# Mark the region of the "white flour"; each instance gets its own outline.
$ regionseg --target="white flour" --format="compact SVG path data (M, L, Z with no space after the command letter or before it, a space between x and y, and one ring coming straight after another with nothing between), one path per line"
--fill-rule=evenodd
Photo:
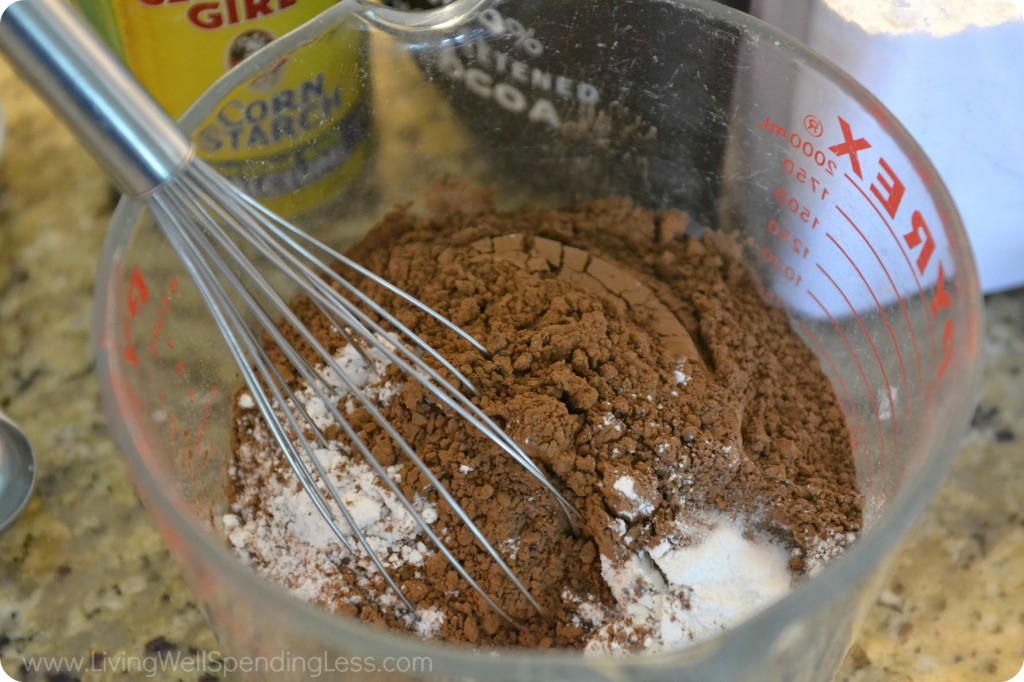
M262 425L253 435L255 444L242 443L238 454L242 460L264 463L265 481L254 489L244 489L238 507L223 517L223 528L238 554L268 578L284 586L305 601L323 602L338 574L337 565L344 562L355 569L364 583L376 570L353 530L339 512L335 523L354 551L348 552L293 474L281 478L270 471L279 447ZM336 440L313 450L367 544L389 570L405 565L419 567L436 551L425 543L417 522L392 491L385 487L371 467ZM377 368L370 367L359 354L347 346L335 360L358 389L383 406L395 392L391 384L378 382L388 361L379 353L369 352ZM298 404L322 430L334 421L323 402L308 388L297 393ZM438 632L445 619L443 613L435 609L419 609L407 621L421 637L430 637ZM428 524L438 520L435 508L416 497L412 504ZM249 393L240 394L238 404L241 409L255 409L255 402ZM341 380L329 375L326 381L343 393ZM386 605L400 603L389 593L381 601ZM397 481L398 466L386 469L391 478ZM349 413L355 406L355 398L348 397L346 408ZM258 495L260 506L248 504Z
M666 540L647 552L638 552L618 567L602 555L602 574L625 618L610 619L600 606L581 599L580 618L599 627L584 649L587 654L623 653L632 645L639 643L648 651L705 640L749 618L784 596L791 588L792 577L788 567L789 552L767 540L752 541L745 538L741 527L721 517L711 517L711 527L702 532L680 525L679 537L691 538L688 544L677 546Z
M635 519L637 515L644 516L648 516L654 511L655 507L654 503L650 500L642 496L636 489L636 482L632 476L620 476L613 485L613 488L620 493L631 503L632 511L620 511L619 513L625 515L631 520Z
M684 373L685 360L680 360L674 372L674 378L677 385L684 386L690 381L691 377Z

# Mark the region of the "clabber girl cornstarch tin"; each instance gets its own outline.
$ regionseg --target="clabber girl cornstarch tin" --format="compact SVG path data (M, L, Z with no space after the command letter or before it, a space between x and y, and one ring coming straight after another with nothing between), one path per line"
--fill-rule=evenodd
M303 50L301 62L288 58L256 80L237 86L232 97L193 134L199 153L227 177L237 179L246 168L244 189L281 214L292 215L316 208L357 175L364 164L370 142L370 123L367 110L366 45L359 31L351 29L351 41L335 35ZM254 52L333 5L335 0L75 0L77 6L142 84L172 116L178 117L216 80Z

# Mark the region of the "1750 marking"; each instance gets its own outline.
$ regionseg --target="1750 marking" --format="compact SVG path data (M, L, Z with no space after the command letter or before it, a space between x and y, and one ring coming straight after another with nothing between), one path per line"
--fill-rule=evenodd
M787 158L782 162L782 167L785 173L789 175L794 176L796 180L802 184L808 184L816 198L825 199L829 196L829 191L828 187L816 177L808 173L807 169L802 166L797 165L792 159Z

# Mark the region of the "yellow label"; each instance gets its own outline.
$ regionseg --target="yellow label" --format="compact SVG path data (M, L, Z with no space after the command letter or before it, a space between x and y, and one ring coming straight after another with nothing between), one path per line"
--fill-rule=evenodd
M367 153L369 129L365 41L356 28L342 28L330 32L292 54L253 81L238 87L193 135L200 155L273 209L289 215L316 207L359 172ZM330 7L336 0L77 0L83 12L96 26L142 84L172 116L180 116L213 82L253 52Z

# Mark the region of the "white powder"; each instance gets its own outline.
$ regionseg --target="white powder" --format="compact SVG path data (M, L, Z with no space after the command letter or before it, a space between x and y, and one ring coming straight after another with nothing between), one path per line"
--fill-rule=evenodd
M434 637L439 631L445 620L444 613L438 609L430 608L428 609L421 609L418 614L418 620L416 626L416 632L421 638L428 639Z
M507 558L514 558L518 553L520 545L520 538L514 538L508 538L499 542L497 546L499 552Z
M603 416L602 423L602 427L613 427L616 431L623 432L624 427L621 421L612 413L608 413Z
M338 565L355 571L361 584L369 580L377 569L342 514L335 510L336 526L352 547L350 553L321 515L295 475L279 476L272 469L279 447L261 422L237 453L261 475L241 489L237 508L222 518L224 532L240 556L268 578L283 585L300 598L329 605L333 598L332 584L338 578ZM426 545L420 526L395 494L383 484L372 468L358 455L352 454L342 442L334 441L313 450L356 528L364 535L367 544L388 570L410 565L419 569L436 550ZM372 367L351 347L344 347L335 360L357 388L381 406L391 399L398 387L379 381L388 364L382 353L368 349ZM321 430L335 421L327 408L310 387L296 392L297 404ZM423 637L436 635L444 621L443 611L419 608L415 614L404 615L408 624ZM411 503L427 524L438 521L437 510L417 496ZM328 371L324 380L338 392L331 399L344 398L345 392L341 379ZM393 594L384 594L379 603L399 609L400 603ZM250 409L255 405L249 393L239 395L239 408ZM332 508L336 508L318 475L312 477ZM388 476L397 482L399 466L387 467ZM344 400L345 411L352 411L356 402L351 396Z
M617 479L613 485L614 489L622 494L632 505L634 513L627 515L632 519L638 514L642 516L648 516L654 511L655 507L652 501L643 497L637 492L635 481L632 476L622 476Z
M685 386L691 379L690 376L685 374L683 370L685 365L685 360L680 360L677 365L674 371L674 378L677 385Z
M815 538L810 544L807 554L804 558L808 575L813 576L820 572L823 567L843 553L856 539L856 535L852 533L843 534L833 530L824 538Z
M742 530L729 522L721 521L694 547L670 548L662 544L652 556L671 586L687 586L691 591L689 607L681 624L695 640L705 639L747 619L786 594L790 590L792 578L788 566L789 554L783 547L768 542L758 543L744 538Z
M625 521L619 518L612 518L609 527L617 537L621 537L625 535L628 529Z
M792 579L788 566L789 552L768 540L757 542L746 539L742 529L736 523L720 517L712 517L710 528L679 547L665 539L647 552L637 553L619 565L602 556L602 575L627 619L594 619L606 622L587 643L585 652L589 654L623 653L627 648L624 643L635 644L643 636L643 647L648 651L657 651L670 646L708 639L749 618L784 596L791 588ZM680 525L680 536L692 537L693 529Z
M634 500L638 499L635 490L635 480L630 476L622 476L615 481L613 487L624 495L630 500Z
M582 621L593 627L602 625L606 616L604 609L592 599L588 601L581 601L578 606L577 611L579 616Z

